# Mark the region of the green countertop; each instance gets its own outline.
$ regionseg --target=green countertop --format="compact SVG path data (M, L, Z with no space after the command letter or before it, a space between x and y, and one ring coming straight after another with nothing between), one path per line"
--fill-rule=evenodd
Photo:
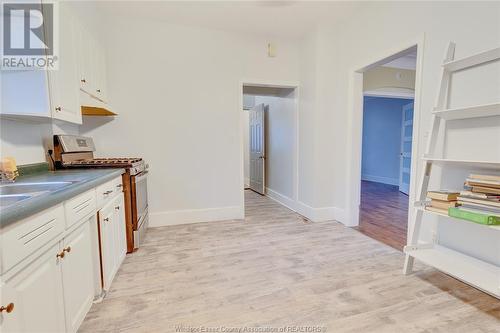
M14 183L64 182L71 182L71 183L55 190L44 192L22 201L6 206L0 208L0 228L2 228L63 202L73 197L119 176L125 172L125 169L108 168L104 169L88 169L48 171L18 177ZM28 189L30 185L25 185Z

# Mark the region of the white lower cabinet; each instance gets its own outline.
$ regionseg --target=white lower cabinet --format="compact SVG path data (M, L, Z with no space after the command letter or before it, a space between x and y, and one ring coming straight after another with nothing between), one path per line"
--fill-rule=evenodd
M62 261L62 277L65 313L66 321L66 332L76 332L92 304L94 293L93 266L90 226L88 221L64 239L64 247L65 255ZM89 221L96 221L92 217Z
M1 303L4 307L11 303L15 306L10 313L3 311L0 315L0 331L4 333L13 332L65 332L65 326L64 311L61 266L63 261L55 256L60 253L59 244L56 244L31 263L24 269L6 281L1 287Z
M96 219L97 209L96 188L0 230L0 239L2 247L0 254L0 333L20 332L24 333L41 332L76 332L87 314L95 297L101 297L101 274L103 274L104 290L108 289L126 254L126 237L123 193L117 191L115 195L105 199L103 208L98 212L99 220ZM121 187L121 175L108 183L110 187ZM100 247L102 260L98 257Z
M124 199L123 192L103 207L99 212L99 226L101 250L101 257L103 280L103 288L108 291L112 281L126 254L126 236L125 227L124 204Z

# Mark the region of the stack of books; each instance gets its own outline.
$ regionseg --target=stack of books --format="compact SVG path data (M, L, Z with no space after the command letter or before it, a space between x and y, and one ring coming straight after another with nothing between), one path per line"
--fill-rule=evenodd
M431 200L430 205L426 205L426 210L432 211L438 213L448 215L448 210L453 207L457 207L458 203L457 199L460 194L458 191L440 190L438 191L427 191L427 197Z
M460 192L458 199L459 208L449 211L449 215L478 223L491 225L500 224L500 176L490 175L482 175L472 174L466 179L465 186L465 190Z

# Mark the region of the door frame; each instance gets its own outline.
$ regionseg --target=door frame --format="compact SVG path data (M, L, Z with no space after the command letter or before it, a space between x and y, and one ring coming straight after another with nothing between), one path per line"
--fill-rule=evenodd
M241 79L238 84L238 89L239 103L238 116L240 135L240 142L239 146L240 154L240 161L239 165L240 171L239 181L240 191L240 199L239 197L243 219L245 215L245 202L244 193L245 189L244 170L244 151L243 147L244 143L244 131L246 130L243 126L243 106L243 86L250 86L268 88L283 88L294 89L295 93L294 108L294 117L295 121L294 126L294 130L296 135L293 150L294 169L293 176L293 198L282 197L283 201L294 201L289 203L281 202L281 203L295 211L296 204L298 201L299 177L299 163L298 159L299 155L299 109L300 87L299 82L291 81L276 81L272 80L270 81L254 79Z
M416 196L416 177L418 158L420 135L421 101L423 66L423 59L425 39L425 33L414 39L393 48L386 50L379 56L365 62L362 65L354 67L350 72L349 83L349 99L348 110L351 110L349 117L349 140L347 149L348 153L348 157L346 161L347 174L346 191L347 202L346 207L346 226L359 226L361 188L361 168L362 140L363 106L363 73L368 70L395 59L415 48L417 49L414 105L412 147L409 194L408 231L411 230L410 225L415 210L411 208Z

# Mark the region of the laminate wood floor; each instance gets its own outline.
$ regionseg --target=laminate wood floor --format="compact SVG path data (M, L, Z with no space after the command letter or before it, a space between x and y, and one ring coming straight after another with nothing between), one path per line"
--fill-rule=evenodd
M270 328L252 332L294 332L293 326L319 326L314 330L296 332L434 332L500 332L500 301L441 273L417 263L417 274L402 276L403 254L360 233L333 221L317 223L306 222L300 216L265 197L246 190L247 216L244 221L226 221L174 226L150 229L143 245L138 252L128 256L119 271L108 295L102 303L94 305L81 326L80 332L202 332L210 329L214 332L239 332L233 328L248 328L242 332L250 332L255 328ZM282 331L277 330L285 326L293 328Z
M401 251L406 244L407 236L408 204L408 196L400 192L398 186L389 185L375 182L361 181L361 188L360 215L359 225L357 229L364 234L383 243Z

